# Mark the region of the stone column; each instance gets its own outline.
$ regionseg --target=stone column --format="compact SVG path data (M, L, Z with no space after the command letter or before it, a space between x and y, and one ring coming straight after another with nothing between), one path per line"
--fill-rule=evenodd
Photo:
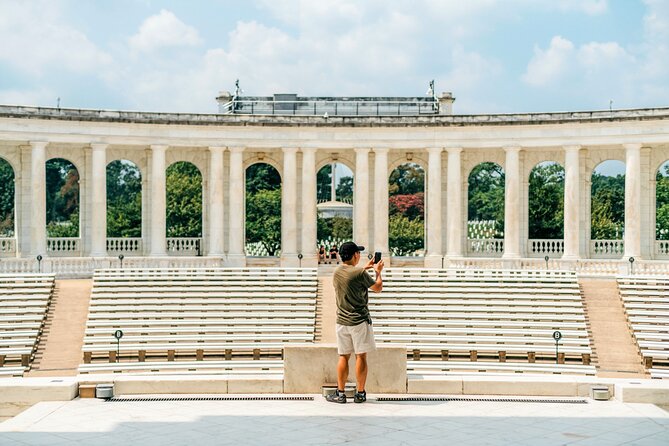
M504 241L504 251L503 258L508 259L515 259L520 258L521 247L520 246L520 183L521 185L519 155L521 148L514 145L514 147L504 147L506 156L505 167L505 218Z
M626 156L625 189L625 223L624 246L624 259L631 257L640 258L641 254L641 166L641 144L624 144Z
M375 162L374 178L375 182L374 193L374 246L370 250L381 252L383 257L386 258L386 265L388 265L389 247L388 232L389 218L388 214L389 210L388 171L388 155L389 149L385 148L374 148Z
M209 200L209 239L208 256L222 256L224 252L224 203L223 205L224 195L223 160L225 147L213 146L209 148L210 155L209 176L209 192L208 196Z
M302 148L302 223L301 252L303 256L302 263L302 267L315 267L318 265L317 242L317 208L315 158L316 152L316 148Z
M369 157L370 149L366 148L356 148L356 161L354 183L354 210L353 233L355 243L364 246L366 251L362 255L369 253L372 248L369 244L369 234L370 230L369 223Z
M441 166L442 148L438 147L428 148L429 156L427 178L427 235L426 239L427 243L427 254L425 260L425 266L433 268L441 268L443 259L442 244L442 201L441 197L442 183L442 173Z
M283 156L282 200L281 207L281 266L298 266L299 262L297 255L297 217L296 213L297 205L297 148L282 148Z
M245 249L245 229L244 225L245 213L245 207L244 203L245 195L243 156L244 147L230 147L229 194L229 206L231 211L229 213L229 241L228 262L230 266L245 266L246 262Z
M166 167L165 157L168 146L164 145L151 145L151 199L150 256L166 256Z
M565 154L565 178L564 201L564 251L562 259L569 260L574 260L579 259L580 255L580 152L581 146L578 145L564 146Z
M91 146L91 162L92 166L91 175L91 216L91 250L90 255L93 257L103 257L107 255L106 241L107 237L106 172L106 149L108 145L103 143L93 143Z
M461 156L462 148L457 147L447 148L448 155L447 178L447 256L452 259L463 257L462 229L463 225L462 204L462 185L461 162Z
M31 208L30 239L30 251L33 256L39 255L46 256L46 251L47 245L46 240L47 236L46 231L46 170L45 166L46 160L46 148L48 143L43 141L30 142L31 148Z

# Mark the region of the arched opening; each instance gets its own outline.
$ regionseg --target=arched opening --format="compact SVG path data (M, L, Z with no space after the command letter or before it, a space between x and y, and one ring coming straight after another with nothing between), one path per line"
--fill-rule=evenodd
M563 167L557 162L548 161L537 164L531 171L529 177L528 204L528 222L529 254L534 256L555 255L561 255L564 251L563 243L564 235L564 186L565 172Z
M656 256L664 258L669 257L669 160L662 164L656 173Z
M590 250L591 256L603 258L610 257L614 258L622 256L624 252L623 238L624 234L625 204L625 165L622 161L614 160L607 160L597 165L593 171L591 179L591 239Z
M333 162L322 167L317 173L317 234L319 257L319 262L337 262L338 247L345 241L352 240L353 236L353 172L349 167L341 163Z
M281 242L281 178L276 168L266 163L254 163L246 169L246 215L245 227L246 239L246 254L250 256L280 256Z
M78 171L72 162L61 158L55 158L47 161L45 165L46 175L46 216L47 250L51 255L76 255L81 252L79 240L80 214L80 196L79 181L80 177Z
M142 212L142 182L141 173L137 165L127 160L116 160L109 163L106 168L107 243L107 252L129 254L141 254L142 250L141 236Z
M166 217L167 249L170 254L193 255L201 255L202 219L202 174L196 166L189 162L180 161L172 164L166 169Z
M475 256L501 256L503 252L504 222L505 175L501 166L493 162L484 162L475 166L470 173L468 179L468 218L467 235L468 239L467 248L468 254Z
M389 248L392 256L414 256L425 255L425 171L418 163L406 163L399 166L392 171L389 177Z
M11 165L5 160L0 158L0 186L0 255L10 255L16 253L15 236L15 174Z

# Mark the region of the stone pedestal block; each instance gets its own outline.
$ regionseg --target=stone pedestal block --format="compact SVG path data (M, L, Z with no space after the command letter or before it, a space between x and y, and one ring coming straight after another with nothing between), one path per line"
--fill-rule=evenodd
M284 393L320 393L322 384L337 382L336 370L338 359L336 344L286 344L284 348ZM368 373L366 389L369 393L406 393L407 378L406 369L407 364L406 347L402 345L379 345L376 351L368 354ZM349 366L349 382L355 382L355 355L351 355Z

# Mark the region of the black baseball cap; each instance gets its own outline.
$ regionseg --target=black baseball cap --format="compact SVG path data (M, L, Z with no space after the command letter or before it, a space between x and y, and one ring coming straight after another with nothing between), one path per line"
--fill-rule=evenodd
M339 254L341 258L345 261L351 259L356 252L364 251L365 247L364 246L360 246L353 242L349 241L350 242L344 242L341 246L339 250Z

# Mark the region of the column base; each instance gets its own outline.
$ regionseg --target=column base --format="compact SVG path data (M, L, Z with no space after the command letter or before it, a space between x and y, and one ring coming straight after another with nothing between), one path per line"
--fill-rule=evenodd
M301 267L304 268L317 268L318 266L318 255L316 254L313 254L309 255L303 255L303 259L301 261ZM300 263L298 258L298 266L300 266Z
M560 260L571 261L576 261L581 259L582 258L578 255L563 255L560 259Z
M228 254L227 259L226 257L223 264L227 267L245 267L246 265L246 256L243 254Z
M108 257L108 253L106 251L104 252L92 252L88 255L91 257Z
M297 253L288 253L286 254L281 256L280 261L281 267L294 267L296 268L300 266L300 261L297 256Z
M427 268L443 268L444 266L444 259L442 255L436 254L429 254L425 256L424 262L424 266Z

